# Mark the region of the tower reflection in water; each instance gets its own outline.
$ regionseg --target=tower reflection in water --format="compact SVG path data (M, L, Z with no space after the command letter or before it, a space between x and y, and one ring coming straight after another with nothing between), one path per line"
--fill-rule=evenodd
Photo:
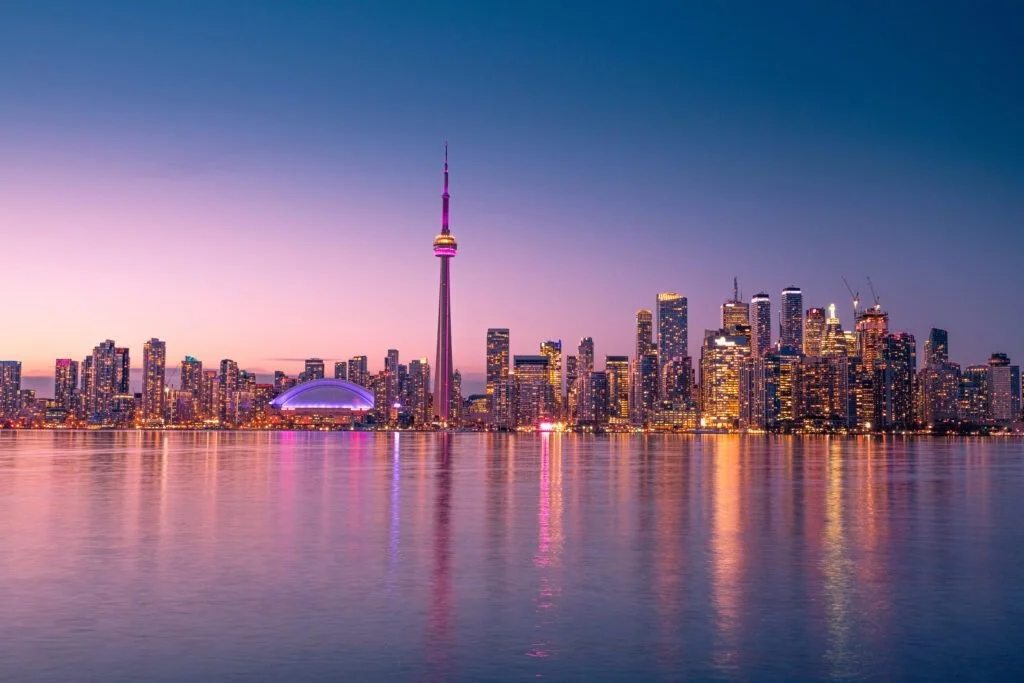
M453 473L452 469L451 442L452 436L445 431L437 435L435 510L434 519L432 587L427 639L427 680L443 681L451 680L453 641L453 606L451 564L451 510Z

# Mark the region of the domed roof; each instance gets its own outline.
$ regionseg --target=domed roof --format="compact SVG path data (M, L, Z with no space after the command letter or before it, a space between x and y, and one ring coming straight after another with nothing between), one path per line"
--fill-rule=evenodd
M322 379L302 383L277 396L270 404L274 408L286 411L307 409L336 410L352 410L357 411L372 410L374 406L374 398L372 393L363 387L347 381L334 379Z

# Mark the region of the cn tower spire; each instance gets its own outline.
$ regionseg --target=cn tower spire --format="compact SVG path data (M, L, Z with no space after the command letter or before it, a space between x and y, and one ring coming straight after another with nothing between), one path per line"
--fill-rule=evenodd
M446 140L445 145L444 178L442 201L443 199L442 212L442 234L450 234L449 225L449 202L450 198L449 191L449 178L448 155L448 146Z

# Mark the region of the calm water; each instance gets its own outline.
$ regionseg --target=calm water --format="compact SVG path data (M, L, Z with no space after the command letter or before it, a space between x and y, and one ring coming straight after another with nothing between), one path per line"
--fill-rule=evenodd
M910 679L1008 680L1024 678L1024 443L1017 441L794 440L727 437L620 437L394 434L318 434L0 433L0 681L278 681L491 680Z

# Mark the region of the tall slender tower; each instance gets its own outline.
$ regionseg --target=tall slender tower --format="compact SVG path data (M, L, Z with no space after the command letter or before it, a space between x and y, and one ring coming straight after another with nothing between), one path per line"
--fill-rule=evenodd
M445 147L444 180L442 199L442 231L435 238L433 244L434 255L440 259L440 274L439 307L434 392L434 409L436 417L444 424L449 423L453 378L450 287L450 261L457 253L457 243L449 228L449 175L446 143Z

